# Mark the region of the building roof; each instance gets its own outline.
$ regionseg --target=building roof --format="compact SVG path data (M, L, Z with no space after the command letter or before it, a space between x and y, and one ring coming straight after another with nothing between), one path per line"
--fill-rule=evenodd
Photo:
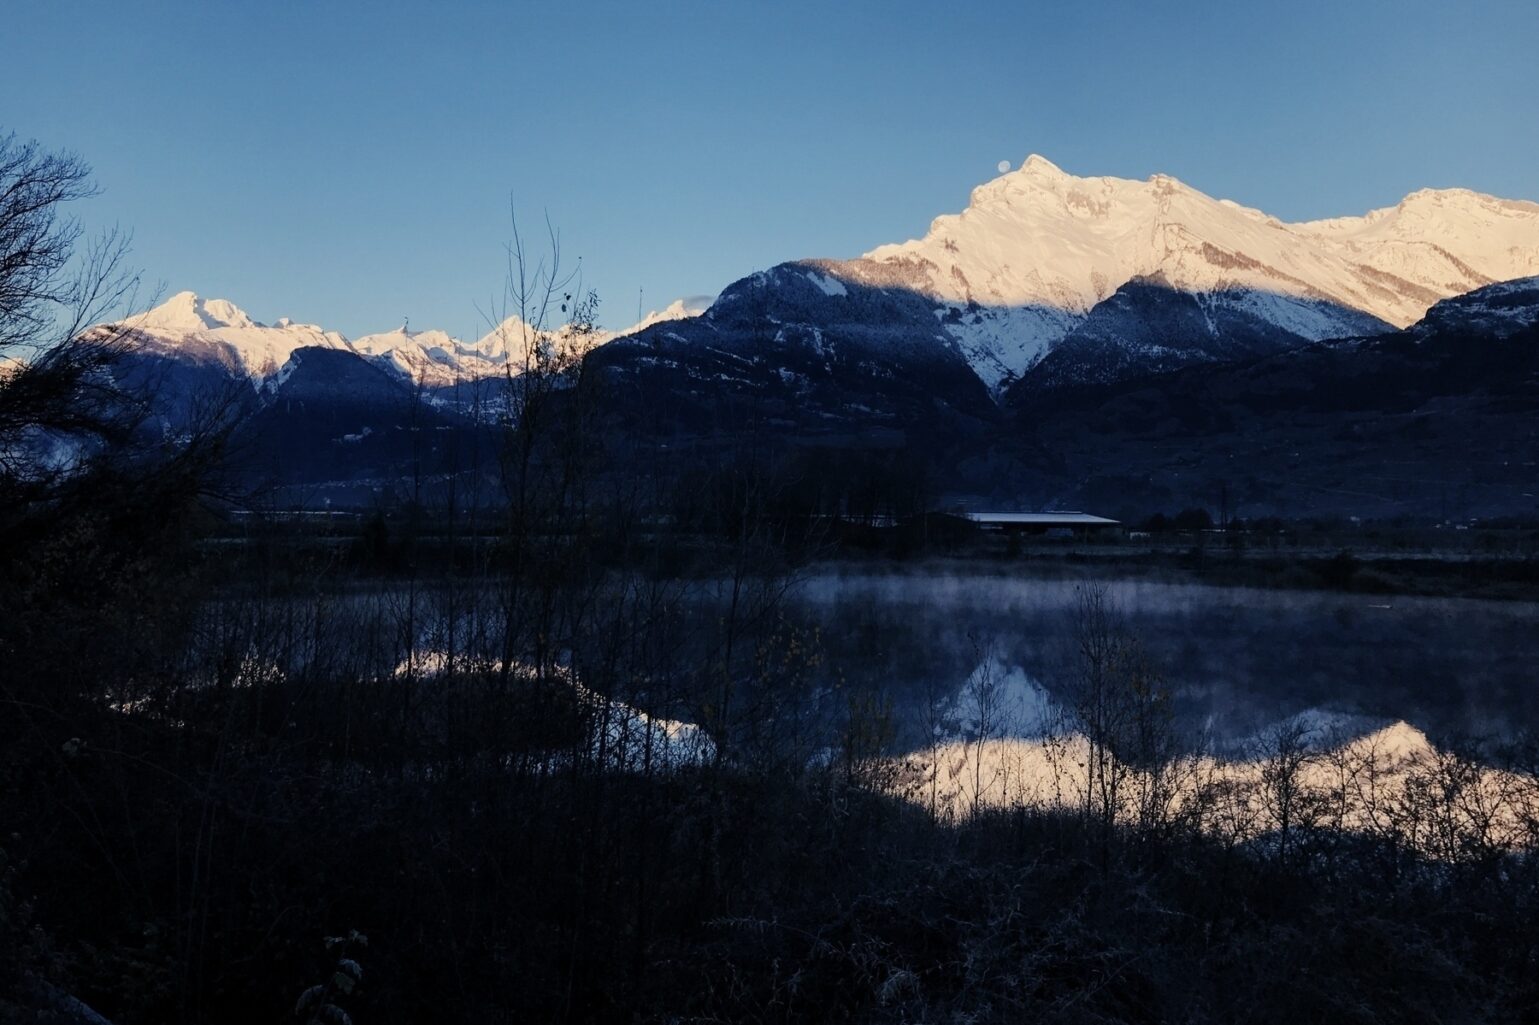
M1076 511L1052 511L1036 513L1002 512L974 512L967 514L969 519L982 524L1020 524L1058 526L1103 526L1118 525L1119 521Z

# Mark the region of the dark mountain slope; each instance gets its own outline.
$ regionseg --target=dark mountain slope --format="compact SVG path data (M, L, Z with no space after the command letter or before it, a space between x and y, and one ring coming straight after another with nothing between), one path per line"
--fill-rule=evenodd
M1404 331L1368 338L1322 343L1237 365L1196 367L1108 387L1062 390L1016 408L1010 447L1051 454L1056 468L1034 484L1055 499L1125 512L1194 504L1216 508L1223 493L1240 513L1329 513L1369 517L1535 515L1539 509L1539 278L1487 287L1437 304L1423 321Z
M1251 289L1198 293L1174 289L1157 277L1130 281L1097 306L1007 392L1006 402L1030 402L1034 396L1064 388L1103 385L1200 364L1234 362L1282 352L1310 343L1310 339L1278 323L1277 309L1298 307L1300 299L1286 301ZM1322 314L1354 327L1352 334L1367 334L1390 330L1390 326L1371 316L1321 301Z
M825 263L787 263L732 284L703 316L664 323L598 348L587 359L607 394L633 426L658 434L718 435L723 439L753 431L770 432L778 444L912 445L928 449L939 439L971 436L998 414L993 400L936 320L932 303L905 289L873 287L831 276Z
M350 352L313 347L295 350L285 376L264 397L258 409L240 426L235 439L243 470L255 477L291 485L357 481L379 481L391 488L419 473L429 475L448 471L459 448L454 435L471 430L469 423L420 401L415 391L395 376Z

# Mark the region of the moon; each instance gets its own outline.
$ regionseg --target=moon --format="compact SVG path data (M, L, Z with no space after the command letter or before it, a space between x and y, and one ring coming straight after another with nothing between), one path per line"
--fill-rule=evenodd
M1007 160L1001 160L997 165L997 170L1001 173L1007 173L1011 168L1011 163Z

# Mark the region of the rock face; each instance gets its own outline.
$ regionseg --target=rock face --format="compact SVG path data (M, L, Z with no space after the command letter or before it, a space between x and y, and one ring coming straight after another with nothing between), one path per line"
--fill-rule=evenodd
M1416 337L1435 341L1441 337L1465 337L1503 340L1530 330L1539 319L1539 276L1503 282L1442 301L1431 308L1413 332Z

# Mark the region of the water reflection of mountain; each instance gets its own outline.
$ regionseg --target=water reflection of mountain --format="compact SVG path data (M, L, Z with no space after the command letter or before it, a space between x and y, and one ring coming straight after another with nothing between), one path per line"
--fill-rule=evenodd
M1144 647L1172 692L1178 727L1192 735L1207 731L1216 744L1234 743L1286 718L1306 713L1331 721L1336 731L1362 732L1402 718L1435 739L1471 735L1507 736L1539 725L1539 703L1530 686L1539 675L1539 634L1531 629L1539 612L1532 603L1225 588L1200 585L1126 582L1112 584L1109 591L1129 631ZM798 610L821 623L827 663L843 672L847 680L888 693L901 713L903 736L918 743L917 709L938 684L959 695L980 666L979 648L989 646L1015 703L1032 704L1031 688L1039 685L1049 697L1067 693L1078 670L1072 623L1077 585L1071 582L1022 580L994 575L852 574L815 576L802 587Z

